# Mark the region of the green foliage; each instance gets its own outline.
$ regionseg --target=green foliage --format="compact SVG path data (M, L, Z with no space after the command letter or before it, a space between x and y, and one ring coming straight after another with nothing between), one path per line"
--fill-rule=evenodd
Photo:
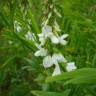
M68 96L68 95L70 91L68 90L67 90L64 92L59 93L61 92L50 92L38 91L34 91L30 92L37 96L60 96L65 95L63 96Z
M69 83L74 84L87 84L85 83L90 84L96 84L96 68L81 68L83 69L79 69L75 71L62 73L61 75L53 77L48 77L46 80L46 82L50 82L64 80L66 81L63 83L67 84L71 84Z
M47 70L42 67L42 58L40 57L36 58L33 53L37 50L33 41L25 38L25 34L29 31L34 34L35 34L36 37L34 37L36 42L38 42L38 38L37 34L41 32L42 14L42 9L44 0L0 0L0 96L96 96L96 0L53 0L55 5L62 15L62 18L57 18L58 22L59 23L62 30L62 33L69 33L68 44L66 47L57 46L63 54L65 54L67 59L70 60L75 61L77 66L78 70L70 72L64 72L60 75L53 77L50 76L51 70ZM15 20L19 22L22 29L20 32L16 32L16 30L14 30L14 22ZM38 91L33 91L33 90L37 90Z

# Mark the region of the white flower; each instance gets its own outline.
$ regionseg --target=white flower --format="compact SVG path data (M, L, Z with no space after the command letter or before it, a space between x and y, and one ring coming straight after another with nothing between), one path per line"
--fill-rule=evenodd
M53 35L52 31L52 27L48 25L46 25L46 26L42 28L42 33L38 34L39 38L39 41L42 43L39 45L44 45L46 41L47 38L52 36Z
M52 27L48 25L46 25L46 26L42 28L42 32L46 33L47 32L52 32Z
M55 65L55 67L54 71L52 75L53 76L57 75L61 73L60 68L58 62L53 62L53 60L51 56L46 56L43 60L43 66L46 68L48 68L52 66L53 65Z
M46 68L48 68L52 66L53 65L55 65L55 67L54 71L52 75L53 76L57 75L61 73L60 68L58 63L62 62L66 62L66 60L61 53L56 54L58 53L56 53L51 56L50 55L45 57L43 60L43 66Z
M46 25L46 26L42 28L42 33L45 38L49 37L53 34L52 31L52 27L48 25Z
M50 56L46 56L43 60L43 66L46 68L48 68L52 66L53 64L52 57Z
M50 38L52 43L54 44L58 44L59 42L58 38L54 35L51 35Z
M55 44L59 44L60 43L62 45L66 45L67 43L67 41L63 39L66 39L68 36L68 34L65 34L59 37L57 37L53 34L51 34L50 37L52 43Z
M59 43L63 45L66 45L67 43L66 39L65 41L64 39L68 37L68 34L65 34L59 37L55 36L52 31L52 27L48 25L44 26L42 29L42 33L38 34L39 38L39 41L42 43L39 45L43 46L45 43L47 38L50 38L52 43L55 44L59 44ZM59 28L58 24L56 23L57 28L58 26L57 30L60 31Z
M47 49L41 48L37 51L36 51L34 55L37 56L46 56L47 54Z
M78 68L75 66L75 62L69 62L68 64L67 62L66 70L69 72Z
M55 76L61 74L61 71L59 65L56 65L53 73L52 76Z
M59 39L59 43L63 45L66 45L67 43L67 41L63 39L66 39L68 36L68 34L65 34L63 35L62 36L57 39Z
M60 63L63 62L67 62L63 55L60 53L54 53L52 57L53 62L55 62L56 64L56 62Z

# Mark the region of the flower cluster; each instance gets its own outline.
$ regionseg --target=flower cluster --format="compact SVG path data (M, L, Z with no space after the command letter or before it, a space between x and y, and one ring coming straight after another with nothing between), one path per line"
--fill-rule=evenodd
M68 34L64 34L60 36L56 36L52 31L52 27L48 25L47 25L42 28L42 32L39 34L38 35L40 43L38 46L38 50L36 51L34 55L36 56L40 56L44 57L43 60L43 66L46 68L48 68L52 66L53 65L55 65L55 67L54 71L52 75L53 76L60 74L61 72L60 68L59 63L63 63L66 64L66 69L68 72L73 70L76 69L75 63L74 62L70 62L68 63L64 56L60 53L54 53L50 55L51 54L47 51L50 51L46 48L44 48L44 44L45 46L47 39L48 41L48 37L50 39L51 43L55 45L56 44L66 45L67 43L67 41L65 40L68 36ZM55 26L57 29L58 31L59 27L58 28Z
M42 33L37 35L39 36L39 41L42 43L39 45L43 46L45 43L47 39L48 38L49 38L53 44L59 44L59 43L63 45L66 45L67 41L65 40L64 39L68 37L68 34L65 34L61 36L55 36L53 32L52 31L52 27L48 25L46 25L46 26L42 28Z
M57 75L61 73L60 65L61 63L66 65L65 66L66 71L68 71L68 72L76 69L75 63L73 62L68 62L60 51L58 52L56 51L56 52L52 49L55 49L52 47L56 47L55 45L60 45L65 46L67 43L66 39L68 36L68 34L64 34L60 35L61 30L56 20L56 18L51 18L56 16L54 15L56 15L61 18L62 17L60 13L57 10L55 6L51 0L46 0L44 5L46 6L43 9L43 14L44 12L43 16L44 14L42 25L41 23L42 27L42 32L39 34L38 35L40 44L36 44L36 45L38 49L35 53L34 55L38 57L39 56L43 57L43 64L44 68L48 68L53 66L54 64L55 68L54 71L52 75L53 76ZM48 47L51 46L51 48ZM51 22L52 21L54 22ZM56 48L57 49L59 48Z

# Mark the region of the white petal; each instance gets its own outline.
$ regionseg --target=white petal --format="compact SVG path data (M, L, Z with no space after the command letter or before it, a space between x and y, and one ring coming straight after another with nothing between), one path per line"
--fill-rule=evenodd
M43 66L46 68L50 67L54 64L53 63L51 56L46 56L43 60Z
M52 27L48 25L46 26L45 26L42 33L46 39L47 38L49 37L54 34L52 32Z
M58 64L58 61L56 56L54 54L52 57L53 64Z
M43 33L39 34L38 33L39 41L42 43L40 44L41 46L45 44L46 38L45 38Z
M53 34L54 33L50 32L45 34L45 38L49 38L48 37L50 38Z
M34 55L38 57L39 55L40 57L41 53L39 49L38 51L36 51Z
M52 32L52 27L48 25L46 25L46 26L42 28L42 33L47 34L45 33Z
M60 53L59 52L58 56L57 60L58 58L58 62L67 62L63 55Z
M68 34L65 34L60 37L58 37L59 43L62 45L66 45L67 43L66 39L65 41L64 39L68 37Z
M54 53L52 57L53 61L56 62L60 62L58 63L63 62L67 62L63 55L60 53Z
M68 34L64 34L59 38L64 39L68 37Z
M38 35L39 38L41 38L45 36L41 33L39 34Z
M59 43L62 45L66 45L67 43L67 41L65 40L59 39Z
M59 42L58 38L55 36L53 34L50 38L52 43L54 44L58 44Z
M56 65L54 71L52 75L53 76L61 74L60 68L59 65Z
M41 48L40 50L36 51L34 55L37 56L46 56L47 54L47 49Z
M75 62L69 62L68 64L67 62L66 70L69 72L78 68L75 66Z

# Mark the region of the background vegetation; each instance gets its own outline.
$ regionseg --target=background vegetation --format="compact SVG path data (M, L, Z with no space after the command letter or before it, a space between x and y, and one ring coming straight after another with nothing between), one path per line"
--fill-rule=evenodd
M96 0L55 0L55 4L62 15L62 18L58 19L58 21L63 31L64 32L69 34L68 42L69 42L65 48L61 50L66 55L69 60L72 60L76 62L76 66L78 67L78 70L74 72L68 73L66 72L55 78L50 77L46 78L51 74L47 75L47 70L44 69L39 63L43 61L39 58L34 57L34 52L37 50L35 46L33 41L25 38L25 34L29 31L35 34L40 33L41 29L40 24L41 26L42 20L41 22L42 14L42 9L44 0L0 0L0 96L96 96L96 68L95 70L96 64ZM16 30L14 30L14 22L15 20L19 22L22 29L20 32L16 32ZM71 80L68 79L71 78Z

